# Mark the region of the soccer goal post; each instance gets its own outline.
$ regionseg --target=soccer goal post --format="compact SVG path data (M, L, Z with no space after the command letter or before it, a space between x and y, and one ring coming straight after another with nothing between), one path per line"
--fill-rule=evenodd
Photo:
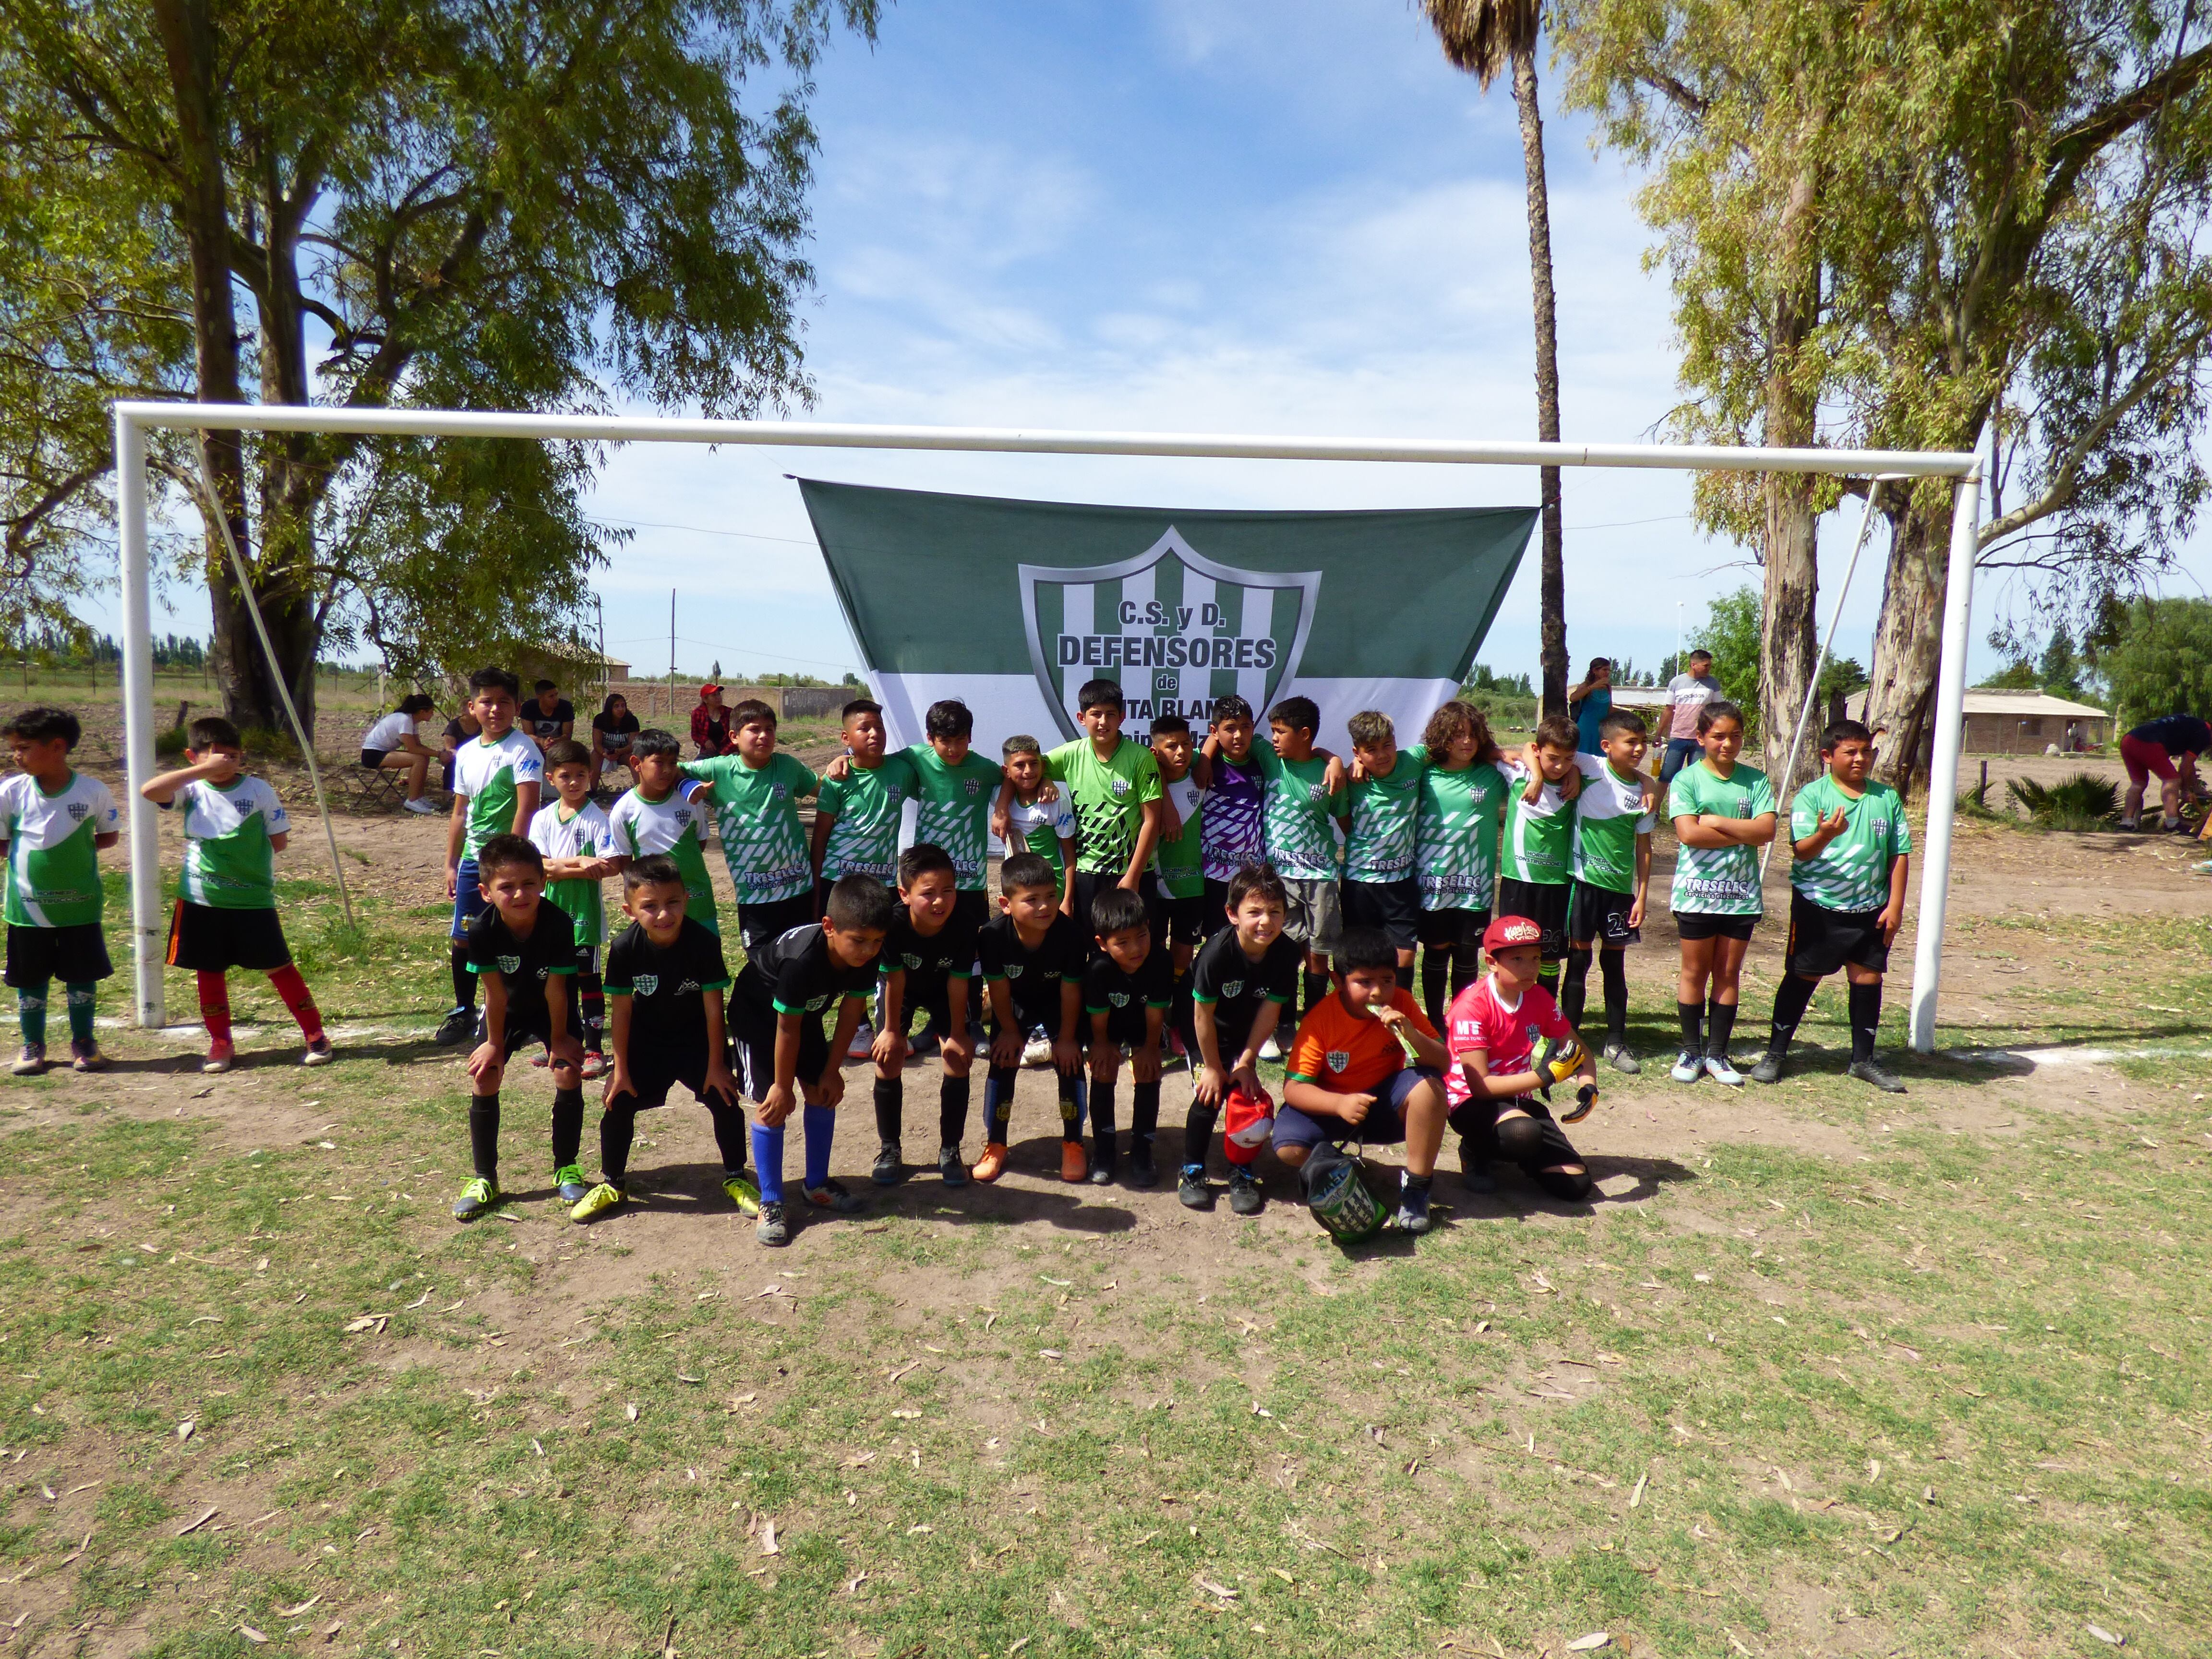
M155 770L145 435L152 428L259 431L1039 454L1796 473L1953 478L1954 502L1937 685L1910 1021L1911 1047L1933 1052L1952 844L1980 495L1979 460L1971 453L1664 445L1591 445L972 428L480 411L118 401L113 407L124 637L122 641L137 1024L155 1029L166 1024L157 810L138 793Z

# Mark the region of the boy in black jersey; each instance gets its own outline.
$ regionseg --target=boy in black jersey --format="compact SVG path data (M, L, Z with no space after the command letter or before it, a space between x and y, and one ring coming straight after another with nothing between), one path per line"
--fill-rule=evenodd
M1090 1065L1090 1104L1095 1155L1089 1179L1097 1185L1113 1180L1117 1162L1115 1094L1122 1045L1130 1046L1133 1086L1130 1157L1131 1185L1149 1188L1157 1175L1151 1149L1158 1120L1161 1083L1163 1030L1173 996L1171 957L1152 949L1152 934L1143 896L1133 890L1117 887L1101 890L1093 900L1091 917L1098 951L1085 968L1082 985Z
M683 872L672 857L655 854L625 867L623 910L632 921L610 947L605 983L609 1003L611 1070L604 1091L601 1127L602 1181L572 1207L572 1218L581 1224L621 1204L627 1197L626 1171L638 1112L663 1105L673 1085L683 1082L709 1112L724 1163L723 1189L743 1212L758 1214L759 1194L745 1168L746 1129L738 1086L727 1064L723 999L732 982L718 935L685 915L689 899Z
M890 890L872 877L854 873L840 878L829 891L822 921L797 927L752 947L734 988L732 1006L746 1093L759 1104L750 1136L762 1202L756 1234L763 1244L781 1245L788 1241L782 1176L786 1121L803 1100L805 1154L802 1197L811 1206L852 1215L866 1206L829 1175L836 1112L844 1091L840 1063L876 983L876 965L896 903ZM838 1003L834 1036L824 1037L822 1014L833 1000Z
M957 871L950 854L931 842L915 842L898 860L899 897L879 959L881 1027L871 1050L875 1065L874 1102L880 1144L872 1177L878 1185L895 1185L907 1176L901 1147L904 1067L912 1012L919 1008L928 1014L927 1032L939 1040L941 1059L939 1173L947 1185L964 1185L968 1173L959 1153L969 1107L973 1047L969 1024L969 988L976 955L976 929L957 886Z
M1194 960L1185 1046L1197 1060L1177 1197L1189 1208L1211 1209L1214 1197L1205 1179L1207 1150L1218 1115L1226 1107L1229 1119L1223 1148L1229 1162L1231 1209L1239 1215L1258 1214L1264 1200L1251 1166L1270 1135L1273 1103L1256 1074L1258 1056L1296 996L1304 951L1285 932L1288 890L1271 864L1247 864L1237 871L1227 884L1225 913L1230 924L1210 939Z
M995 1181L1007 1158L1006 1127L1027 1032L1042 1026L1050 1036L1059 1085L1062 1137L1062 1180L1080 1182L1088 1172L1080 1136L1085 1103L1077 1032L1082 980L1090 944L1078 923L1060 910L1060 893L1047 860L1027 852L1006 859L1000 871L1001 913L980 933L978 953L994 1026L985 1094L986 1148L972 1173L978 1181Z
M457 1221L472 1221L498 1206L497 1148L500 1113L499 1093L506 1060L528 1041L543 1042L550 1057L554 1085L552 1135L556 1183L564 1201L579 1202L588 1191L578 1164L582 1124L581 1060L574 996L576 956L573 921L564 913L543 901L547 881L542 854L523 836L504 833L489 837L476 857L481 892L489 904L466 924L463 941L469 970L478 975L485 996L467 1069L471 1080L469 1124L474 1173L451 1209Z

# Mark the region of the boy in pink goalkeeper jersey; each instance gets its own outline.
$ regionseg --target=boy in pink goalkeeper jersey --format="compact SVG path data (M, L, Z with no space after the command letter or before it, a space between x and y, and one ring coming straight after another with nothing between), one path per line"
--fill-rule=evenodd
M1538 1049L1549 1040L1575 1041L1577 1035L1537 976L1541 965L1541 928L1529 919L1508 915L1492 920L1481 939L1492 971L1461 992L1448 1009L1444 1037L1454 1064L1446 1075L1449 1122L1459 1135L1462 1184L1472 1193L1494 1189L1486 1166L1498 1158L1518 1164L1531 1181L1555 1198L1580 1202L1594 1189L1587 1168L1549 1109L1550 1078L1536 1070ZM1577 1073L1577 1106L1567 1121L1580 1121L1595 1103L1595 1063L1584 1047Z

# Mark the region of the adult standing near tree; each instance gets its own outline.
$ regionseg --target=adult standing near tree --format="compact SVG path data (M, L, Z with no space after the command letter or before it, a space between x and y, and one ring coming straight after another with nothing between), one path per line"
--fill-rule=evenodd
M1583 681L1567 694L1567 708L1578 727L1578 751L1594 755L1601 752L1599 740L1601 724L1612 709L1611 682L1612 665L1607 658L1593 657Z
M438 754L421 742L418 732L419 721L434 713L434 702L428 694L414 693L404 697L395 710L377 720L363 737L360 764L372 771L404 770L408 774L404 809L418 814L435 814L438 809L425 799L428 768Z
M710 682L699 688L699 702L690 716L690 734L699 758L711 758L731 751L732 745L728 709L723 701L723 686Z
M1700 647L1690 652L1683 665L1686 672L1677 673L1668 683L1662 726L1667 741L1659 775L1662 784L1670 784L1675 775L1705 751L1699 738L1699 714L1707 702L1721 698L1721 689L1711 675L1712 653Z
M2197 787L2197 758L2212 750L2212 727L2197 715L2176 713L2140 724L2122 737L2119 750L2130 780L2120 822L2122 829L2138 830L2149 778L2159 777L2161 810L2160 830L2171 833L2180 830L2179 805L2184 789Z

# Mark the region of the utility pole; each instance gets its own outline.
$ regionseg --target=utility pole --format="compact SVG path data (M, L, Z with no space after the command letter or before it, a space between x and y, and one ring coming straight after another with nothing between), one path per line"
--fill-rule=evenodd
M677 590L672 587L670 656L668 690L669 704L668 714L672 730L673 729L676 705L676 640Z

